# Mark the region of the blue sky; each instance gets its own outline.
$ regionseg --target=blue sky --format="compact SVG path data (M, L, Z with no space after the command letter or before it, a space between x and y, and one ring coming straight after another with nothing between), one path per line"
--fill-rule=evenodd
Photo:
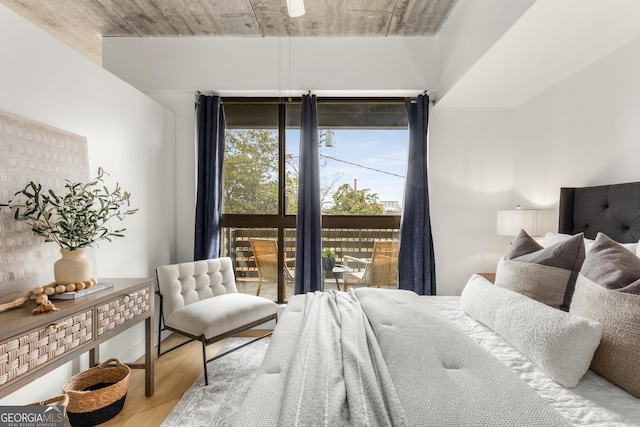
M379 200L402 202L402 198L406 161L406 154L408 135L408 130L393 130L335 130L334 146L330 148L322 146L320 150L321 156L333 157L337 160L327 158L325 166L321 168L321 186L331 182L336 174L342 174L341 178L335 183L334 189L345 183L352 185L357 178L357 187L361 190L367 188L372 192L377 193ZM287 130L287 151L297 158L299 150L299 130ZM341 160L366 167L364 168L338 161ZM325 163L321 157L321 165Z

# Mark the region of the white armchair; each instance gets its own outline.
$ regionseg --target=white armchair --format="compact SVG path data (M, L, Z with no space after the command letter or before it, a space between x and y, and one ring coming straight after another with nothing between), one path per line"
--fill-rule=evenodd
M158 357L193 340L200 340L202 344L205 383L208 384L207 371L207 362L214 360L228 353L221 354L207 361L206 354L206 346L276 318L276 302L261 297L239 293L237 291L233 266L230 258L220 258L157 267L156 271L160 298L160 325L158 335ZM187 336L190 340L161 353L161 334L162 330L169 330ZM247 343L247 345L270 334L269 333Z

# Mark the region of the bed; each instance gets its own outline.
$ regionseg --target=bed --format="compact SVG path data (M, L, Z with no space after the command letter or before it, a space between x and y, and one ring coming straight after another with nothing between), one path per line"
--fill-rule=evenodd
M368 288L293 296L280 318L261 368L242 405L236 424L242 426L379 426L550 426L573 425L600 426L640 426L640 249L640 183L561 189L559 233L548 233L541 247L522 231L500 260L494 284L478 274L471 276L460 297L420 296L408 291Z

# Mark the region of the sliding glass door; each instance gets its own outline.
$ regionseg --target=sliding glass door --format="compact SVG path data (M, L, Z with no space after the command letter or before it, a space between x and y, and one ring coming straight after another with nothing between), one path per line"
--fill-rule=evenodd
M345 281L351 286L366 286L372 258L397 257L393 252L381 252L382 242L397 242L401 210L408 135L406 112L403 99L318 99L318 120L320 131L321 192L323 211L323 248L336 254L334 262L339 267L325 272L325 289L344 288ZM292 277L295 273L295 217L297 205L297 186L300 108L299 101L285 102L275 99L228 98L223 100L227 124L224 176L223 227L223 255L234 259L239 291L254 294L260 289L261 295L282 303L292 295ZM253 253L259 243L270 247L271 253Z

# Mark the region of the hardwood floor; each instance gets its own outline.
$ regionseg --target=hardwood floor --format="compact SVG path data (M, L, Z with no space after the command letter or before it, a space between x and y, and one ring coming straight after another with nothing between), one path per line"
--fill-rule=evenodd
M123 410L110 421L102 425L110 427L155 427L160 425L164 419L177 403L185 392L199 376L203 369L202 365L201 346L200 342L193 342L155 359L155 391L153 397L146 397L144 393L144 371L139 369L131 369L129 389ZM184 337L173 334L163 341L163 348L169 348L183 341ZM207 347L207 357L212 358L223 347L226 341L222 341ZM242 333L237 336L259 336L264 334L264 330L250 330ZM275 298L275 286L262 285L266 295ZM333 278L329 283L329 289L335 288L335 282ZM289 287L287 295L293 295L293 289ZM135 363L143 363L143 357Z
M164 419L180 399L183 394L193 383L203 371L202 362L201 344L197 342L193 342L155 359L155 391L153 396L147 398L144 393L144 371L139 369L131 369L129 389L123 409L115 418L102 425L112 427L154 427L160 425ZM173 333L163 343L163 348L168 348L185 340ZM226 341L222 341L207 347L207 358L213 357L222 347ZM237 336L261 336L265 331L251 330ZM143 363L142 358L137 363Z

